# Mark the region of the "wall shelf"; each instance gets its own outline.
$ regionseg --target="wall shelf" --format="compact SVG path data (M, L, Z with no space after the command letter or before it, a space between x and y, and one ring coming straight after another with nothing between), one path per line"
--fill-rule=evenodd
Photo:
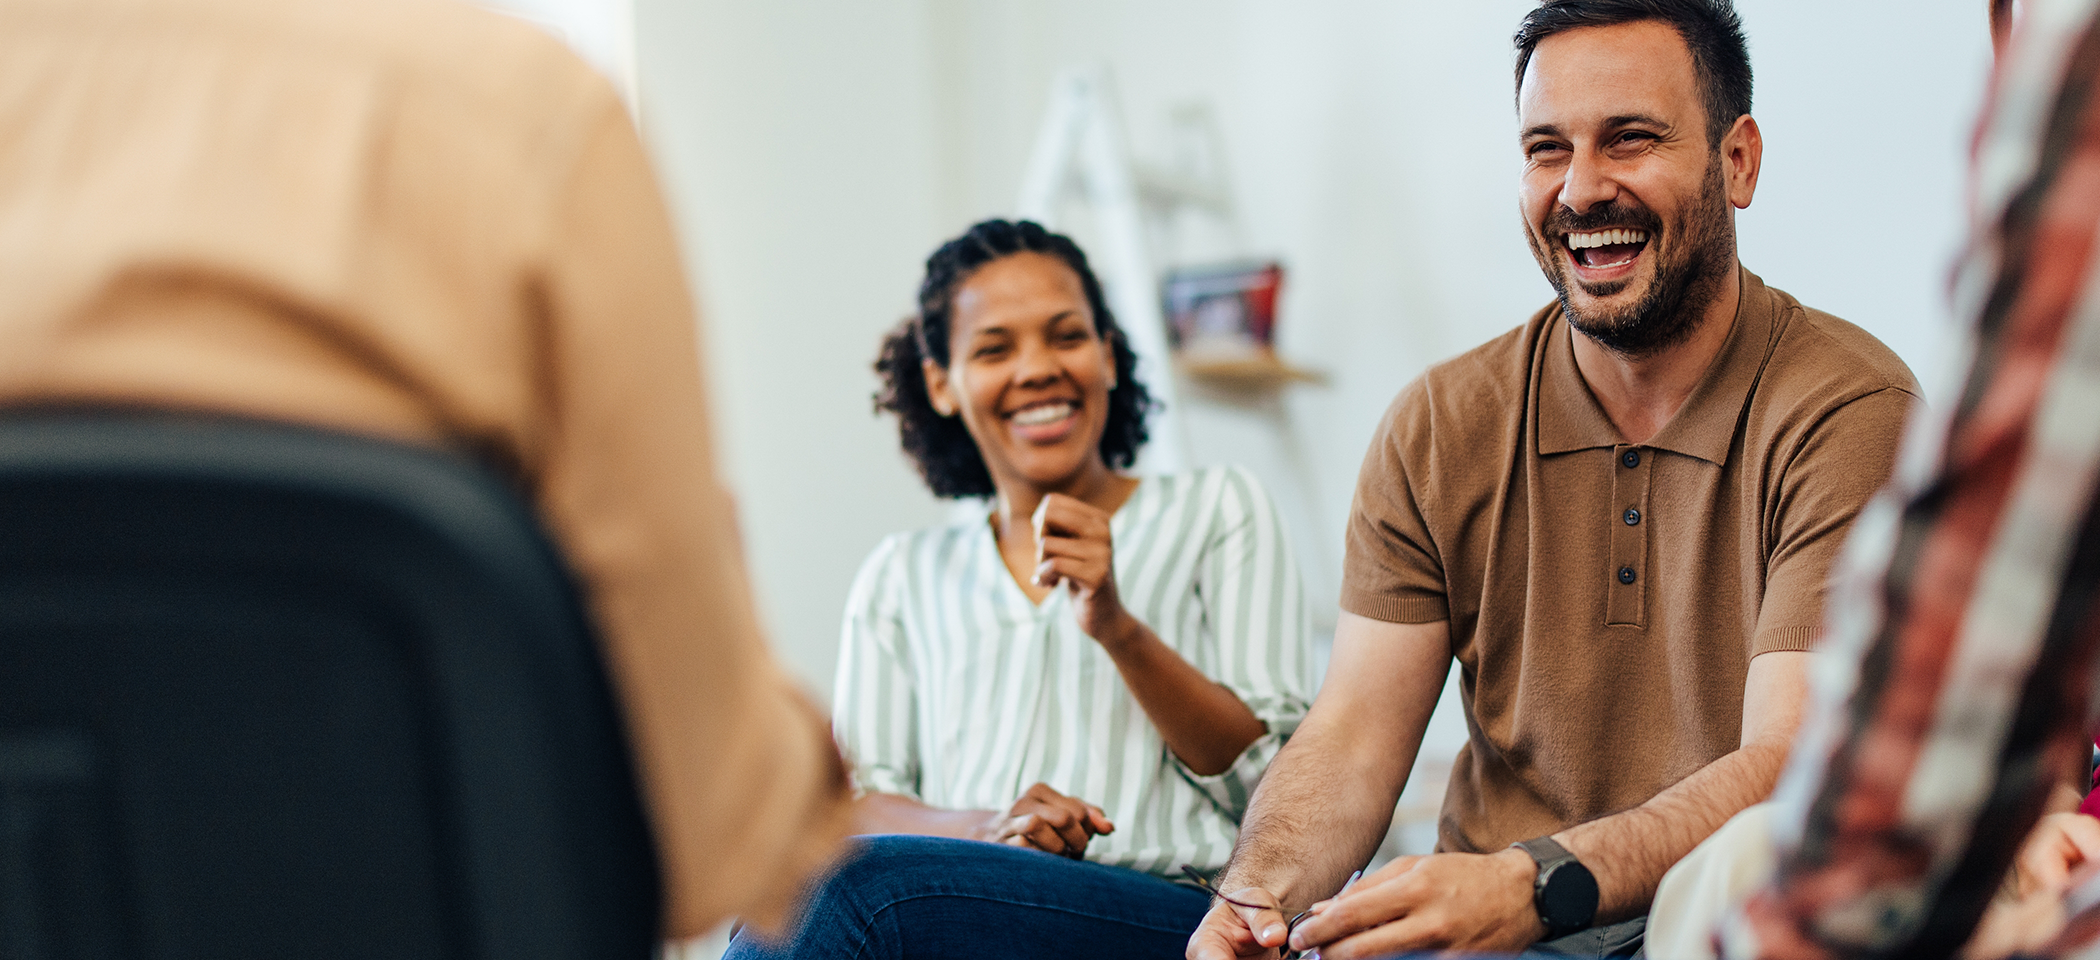
M1294 366L1268 352L1227 356L1192 356L1181 354L1175 355L1175 367L1183 376L1212 388L1232 392L1274 391L1295 383L1324 385L1328 379L1326 373Z

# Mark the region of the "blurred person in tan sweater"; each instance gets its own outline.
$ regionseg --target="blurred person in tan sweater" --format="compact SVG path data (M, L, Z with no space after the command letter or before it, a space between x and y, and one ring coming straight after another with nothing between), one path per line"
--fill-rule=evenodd
M632 735L664 867L667 935L695 935L730 915L775 919L845 831L846 779L825 723L768 655L754 616L727 497L715 470L691 304L665 209L629 116L608 84L552 39L523 23L444 0L0 0L0 404L123 404L258 416L471 451L523 489L565 552L595 620Z

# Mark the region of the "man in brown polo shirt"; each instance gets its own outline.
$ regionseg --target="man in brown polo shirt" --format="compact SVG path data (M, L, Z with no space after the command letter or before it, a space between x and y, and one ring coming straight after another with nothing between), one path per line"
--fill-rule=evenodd
M1221 888L1250 907L1218 903L1189 943L1192 960L1319 946L1329 960L1420 948L1518 949L1544 939L1580 956L1631 953L1661 874L1728 817L1771 791L1798 719L1807 647L1817 630L1827 572L1853 517L1886 478L1916 387L1902 361L1860 328L1804 306L1741 267L1734 248L1734 209L1750 205L1761 163L1761 134L1749 113L1750 69L1739 22L1725 0L1547 0L1519 28L1520 205L1532 249L1560 298L1520 328L1429 371L1396 398L1366 456L1350 521L1344 591L1332 666L1314 709L1256 793ZM1377 848L1452 660L1459 664L1470 737L1450 778L1436 855L1404 858L1368 876L1292 929L1287 918L1334 893Z

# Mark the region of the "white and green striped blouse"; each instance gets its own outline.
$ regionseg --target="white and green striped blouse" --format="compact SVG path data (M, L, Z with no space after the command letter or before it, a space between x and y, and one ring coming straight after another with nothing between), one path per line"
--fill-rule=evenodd
M1117 583L1125 607L1202 672L1234 691L1268 730L1222 775L1197 776L1174 757L1104 651L1078 628L1066 591L1058 590L1037 607L1011 578L984 514L968 522L890 536L865 561L849 597L836 685L835 729L861 790L908 795L939 808L1005 810L1036 781L1103 807L1118 829L1089 843L1087 859L1169 876L1184 862L1207 870L1224 865L1247 801L1269 761L1305 715L1310 695L1309 625L1299 575L1275 509L1256 479L1240 468L1215 467L1142 481L1111 521Z

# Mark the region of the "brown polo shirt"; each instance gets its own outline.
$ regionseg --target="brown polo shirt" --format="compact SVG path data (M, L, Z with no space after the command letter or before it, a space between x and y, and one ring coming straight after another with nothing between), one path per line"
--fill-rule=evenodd
M1440 824L1440 850L1489 851L1635 806L1738 746L1747 663L1761 652L1807 649L1818 630L1827 573L1854 516L1887 478L1917 388L1905 364L1869 333L1797 301L1744 270L1742 304L1723 349L1679 413L1647 444L1625 444L1574 365L1570 331L1557 304L1494 341L1434 367L1400 393L1383 420L1363 465L1348 527L1343 609L1400 624L1449 620L1471 735L1453 770Z

